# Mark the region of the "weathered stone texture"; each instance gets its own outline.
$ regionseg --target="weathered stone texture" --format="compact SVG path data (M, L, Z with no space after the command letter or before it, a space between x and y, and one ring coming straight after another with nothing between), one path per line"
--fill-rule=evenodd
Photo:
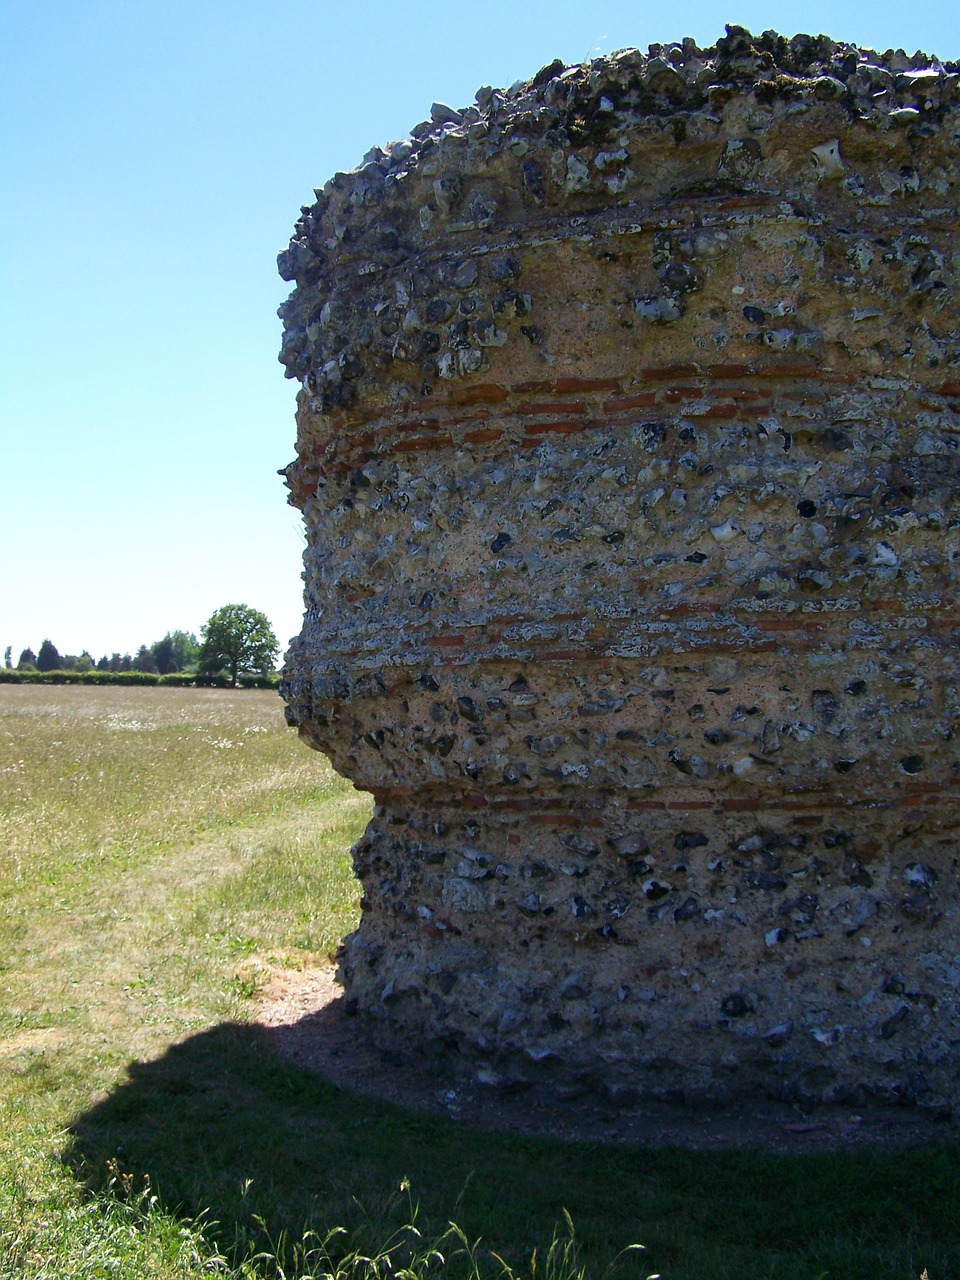
M958 328L960 77L952 63L733 29L710 50L687 42L544 71L504 93L483 88L465 112L435 105L432 120L317 191L279 265L297 287L284 308L283 359L300 390L298 456L286 476L306 523L304 630L289 653L284 689L292 724L378 803L354 858L364 889L363 921L345 945L340 969L350 997L385 1037L463 1050L507 1078L537 1069L592 1079L620 1098L640 1092L712 1102L760 1088L784 1097L855 1099L869 1093L943 1107L959 1101L960 1003L957 792L960 332Z

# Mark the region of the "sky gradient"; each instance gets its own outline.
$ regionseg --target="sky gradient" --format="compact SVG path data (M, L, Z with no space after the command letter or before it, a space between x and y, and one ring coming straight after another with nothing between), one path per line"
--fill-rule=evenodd
M48 636L63 653L132 651L174 629L195 630L222 604L243 601L267 613L283 646L300 626L300 521L276 472L293 457L295 390L276 361L281 329L275 310L288 291L274 267L303 203L337 170L354 168L371 145L405 136L437 100L467 106L480 84L508 85L557 57L571 64L619 48L692 37L711 44L730 21L761 30L821 32L873 48L924 49L946 59L960 59L960 5L935 0L919 6L879 3L682 3L668 13L614 0L451 4L288 0L283 7L260 0L0 0L0 173L0 648L36 648Z

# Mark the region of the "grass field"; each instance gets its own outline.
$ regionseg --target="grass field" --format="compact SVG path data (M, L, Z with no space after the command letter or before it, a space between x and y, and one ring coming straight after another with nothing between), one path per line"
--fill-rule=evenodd
M684 1280L828 1277L845 1280L956 1280L960 1275L960 1156L956 1149L782 1156L751 1150L727 1153L584 1146L464 1130L452 1122L358 1099L269 1054L253 1020L253 994L266 967L306 965L333 951L358 911L346 853L366 821L369 804L285 729L275 693L251 691L2 686L0 690L0 1278L296 1276L336 1272L380 1280L391 1274L504 1274L493 1250L519 1275L600 1277L622 1247L637 1241L645 1250L620 1258L616 1275ZM464 1233L443 1239L444 1268L430 1250L453 1218ZM579 1261L571 1256L564 1211L573 1217ZM422 1237L403 1229L416 1217Z

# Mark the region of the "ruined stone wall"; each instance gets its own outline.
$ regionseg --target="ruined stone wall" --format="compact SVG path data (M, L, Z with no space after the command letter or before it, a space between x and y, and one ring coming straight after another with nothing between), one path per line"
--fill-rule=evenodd
M354 859L364 890L362 924L345 944L340 971L351 1000L383 1037L473 1054L489 1079L545 1071L602 1085L616 1099L643 1093L711 1102L749 1091L827 1100L877 1095L944 1107L958 1101L960 1010L957 791L960 336L958 332L960 75L933 59L732 30L710 50L687 41L568 68L556 63L507 91L482 90L464 112L435 104L431 120L317 191L279 265L297 287L282 309L286 369L300 381L297 457L286 476L306 524L304 630L289 652L284 688L292 724L377 803Z

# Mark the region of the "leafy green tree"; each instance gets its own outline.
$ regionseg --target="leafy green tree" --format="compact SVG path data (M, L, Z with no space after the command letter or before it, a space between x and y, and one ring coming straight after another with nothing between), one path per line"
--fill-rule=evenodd
M206 672L229 671L232 685L236 685L238 673L242 671L266 674L272 669L279 651L279 645L267 618L263 613L244 604L230 604L216 610L201 629L202 641L199 656L200 670Z
M44 639L36 658L36 665L38 670L43 672L60 669L61 659L59 652L49 639Z
M145 672L157 672L158 667L151 650L145 645L141 645L133 659L132 666L134 670Z
M92 656L85 648L77 660L76 669L81 672L86 672L92 670L94 666L94 662Z
M4 655L4 664L7 669L12 668L12 646L8 645L5 650Z
M25 670L36 669L37 655L28 647L21 652L18 662L18 669Z
M192 633L182 631L166 632L162 640L157 641L149 648L157 669L161 674L183 671L196 662L199 650L199 646L196 636Z
M161 640L154 642L150 649L150 653L154 663L154 669L161 674L165 675L177 670L176 660L174 656L172 638L168 632Z
M177 671L184 671L196 666L199 656L200 642L194 633L175 629L170 635L173 642L173 650Z

